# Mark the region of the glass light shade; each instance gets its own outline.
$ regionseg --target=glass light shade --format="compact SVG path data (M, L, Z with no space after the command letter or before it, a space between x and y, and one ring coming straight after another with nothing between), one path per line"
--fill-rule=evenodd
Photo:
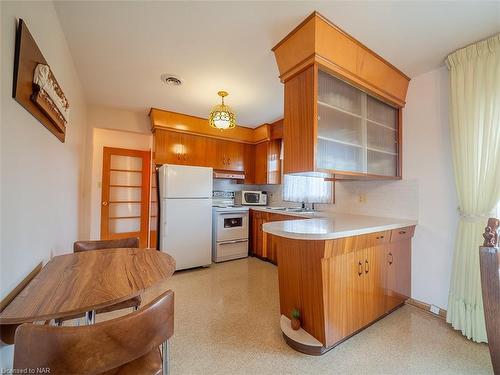
M227 93L223 92L218 93L222 99L222 103L213 107L210 113L209 118L209 123L211 127L217 128L222 130L227 129L234 128L236 125L236 118L234 113L229 106L224 105L224 96L227 96Z

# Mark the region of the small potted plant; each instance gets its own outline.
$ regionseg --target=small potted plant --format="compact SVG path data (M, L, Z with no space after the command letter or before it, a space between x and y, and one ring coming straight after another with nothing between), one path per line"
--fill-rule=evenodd
M297 330L300 329L301 325L300 318L300 311L296 308L294 308L291 313L291 326L293 330Z

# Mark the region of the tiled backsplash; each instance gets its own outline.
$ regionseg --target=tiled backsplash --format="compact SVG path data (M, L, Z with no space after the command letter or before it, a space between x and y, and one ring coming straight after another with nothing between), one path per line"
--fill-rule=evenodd
M213 179L213 190L216 191L216 190L221 191L230 191L253 190L260 190L259 186L255 185L248 185L236 183L235 180L223 179Z
M419 188L417 180L400 180L398 181L336 181L335 186L335 204L316 204L316 210L376 216L414 219L418 219L419 203ZM282 197L282 185L246 185L233 183L228 180L214 180L214 190L240 191L245 189L252 190L262 190L267 192L269 205L274 206L296 207L301 204L296 202L283 202Z
M418 219L419 202L418 181L414 180L402 180L400 181L354 181L336 182L336 203L333 205L318 205L318 210L325 210L337 212L370 215L374 216L403 218L412 219Z

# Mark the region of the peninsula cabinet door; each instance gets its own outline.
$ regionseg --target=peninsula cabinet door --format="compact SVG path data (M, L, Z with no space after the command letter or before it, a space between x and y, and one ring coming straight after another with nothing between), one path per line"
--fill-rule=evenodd
M386 287L386 310L389 311L401 304L407 299L408 299L411 293L411 270L411 256L410 252L411 246L411 239L412 238L390 243L385 252L385 265L387 278Z
M385 269L382 268L382 259L386 258L383 246L377 246L349 253L346 255L348 267L348 277L346 285L346 297L348 301L347 308L348 334L351 334L385 313L385 298L384 294L385 278Z
M363 266L364 278L365 301L364 306L364 319L366 323L370 322L384 314L386 311L385 295L386 275L386 270L384 266L384 262L386 258L386 250L388 245L378 246L365 249L365 258Z
M347 330L346 335L349 335L356 331L369 322L366 320L365 303L365 274L364 270L365 254L364 250L349 252L345 257L348 265L347 269L348 269L345 292L345 296L347 301L346 311L347 323Z

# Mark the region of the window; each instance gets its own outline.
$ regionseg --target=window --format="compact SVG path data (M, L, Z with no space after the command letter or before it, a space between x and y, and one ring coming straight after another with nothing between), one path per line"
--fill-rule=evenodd
M330 181L325 181L324 178L293 175L284 175L283 192L283 200L286 201L313 203L332 203L333 191L333 183Z

